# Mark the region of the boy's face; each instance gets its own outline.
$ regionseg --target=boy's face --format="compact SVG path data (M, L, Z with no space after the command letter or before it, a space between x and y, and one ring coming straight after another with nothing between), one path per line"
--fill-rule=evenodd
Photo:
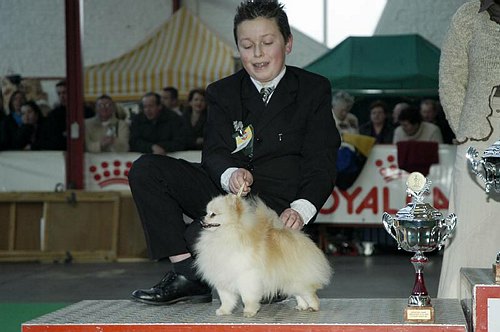
M251 20L246 20L240 23L237 28L237 32L238 48L243 66L250 76L262 83L268 82L275 78L281 71L285 64L286 55L291 52L292 46L292 36L286 42L281 33L275 20L261 17Z

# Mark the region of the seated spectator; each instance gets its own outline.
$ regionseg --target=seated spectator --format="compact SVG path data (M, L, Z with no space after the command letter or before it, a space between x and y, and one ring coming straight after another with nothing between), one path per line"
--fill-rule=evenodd
M116 103L114 103L114 105L116 109L115 115L117 119L124 120L128 125L130 119L131 111L124 108L123 106Z
M49 145L51 150L66 150L67 139L66 116L66 105L67 99L66 84L66 80L60 80L56 85L56 91L59 101L53 109L47 116L47 124L51 129L52 135L50 139Z
M21 106L22 120L22 125L17 131L13 141L13 149L18 150L47 150L47 141L50 134L49 130L46 126L46 118L44 117L41 109L37 103L33 101L27 101Z
M61 80L56 85L56 90L59 100L58 104L54 108L47 116L47 125L51 127L52 134L49 142L50 150L66 150L67 138L66 108L67 106L67 91L66 80ZM84 104L83 108L84 114L84 118L89 118L94 116L94 111Z
M340 91L333 96L332 101L332 110L333 114L336 124L337 128L341 134L343 133L358 134L358 121L357 117L350 112L354 103L354 98L346 92Z
M400 114L402 110L408 108L410 105L408 103L404 102L400 102L395 105L392 111L392 125L395 129L398 125L399 127L399 121L398 119Z
M0 145L1 150L8 150L15 149L14 144L14 140L17 135L17 133L22 124L22 116L21 107L26 101L25 95L22 91L18 90L12 93L9 99L8 108L8 115L4 119L2 123L2 127L0 129Z
M393 139L394 129L391 124L387 120L387 110L388 108L386 103L379 100L372 103L369 108L370 110L370 120L359 127L360 134L374 137L376 139L375 144L391 144Z
M398 118L400 125L395 129L394 133L393 144L402 141L433 141L439 143L443 143L442 136L439 127L431 123L425 122L423 121L418 108L411 106L402 110Z
M13 118L16 122L18 126L21 126L22 122L22 116L21 107L26 101L26 97L24 92L18 90L13 93L10 98L9 101L8 108L9 106L9 115L12 115Z
M118 119L116 115L117 110L116 105L110 96L106 95L101 95L96 101L95 105L96 111L96 115L93 117L85 120L85 139L86 151L91 152L127 152L129 149L129 125L123 120Z
M20 89L24 92L27 100L32 100L37 104L41 111L43 117L46 117L51 110L51 108L48 103L48 97L46 92L44 92L41 82L43 81L41 79L31 78L24 78L20 77L20 81L19 85Z
M172 111L176 114L180 116L182 116L183 113L180 106L178 98L178 91L175 87L169 86L170 87L165 87L161 92L161 100L164 107Z
M194 89L189 92L188 99L189 107L184 111L183 118L186 125L190 132L191 138L187 148L191 150L201 150L203 142L204 126L206 122L206 110L205 89Z
M167 153L186 149L189 135L181 117L172 112L165 109L161 103L161 97L157 93L149 92L143 96L141 103L142 108L141 112L132 118L129 143L131 151L135 152L159 154L164 155Z
M443 111L439 104L436 100L428 99L424 99L420 104L420 113L422 117L423 121L435 124L437 126L440 128L443 138L443 143L448 144L452 144L454 139L455 139L455 135L450 127Z

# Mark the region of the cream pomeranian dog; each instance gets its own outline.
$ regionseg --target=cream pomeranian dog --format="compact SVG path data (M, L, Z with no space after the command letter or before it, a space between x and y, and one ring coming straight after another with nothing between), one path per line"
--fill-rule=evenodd
M246 199L230 194L213 198L207 206L207 214L202 223L204 228L195 246L197 270L201 277L217 290L222 305L215 311L217 315L230 315L241 297L244 307L244 317L254 317L260 308L260 300L264 297L271 297L279 292L296 298L298 310L318 311L320 305L316 291L329 283L332 271L328 261L323 253L310 238L301 231L286 228L275 212L269 208L259 199Z

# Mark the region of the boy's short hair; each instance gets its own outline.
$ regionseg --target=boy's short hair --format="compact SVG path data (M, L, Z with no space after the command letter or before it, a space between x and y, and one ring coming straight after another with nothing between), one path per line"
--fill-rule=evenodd
M238 46L237 32L237 28L243 21L255 19L261 17L275 20L286 43L291 36L291 31L287 16L284 10L284 5L279 3L277 0L245 0L238 6L234 20L233 32L236 44Z

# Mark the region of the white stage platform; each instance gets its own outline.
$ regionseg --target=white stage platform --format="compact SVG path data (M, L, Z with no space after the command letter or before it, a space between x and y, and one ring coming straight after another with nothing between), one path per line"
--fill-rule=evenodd
M216 316L215 311L221 303L217 300L206 304L178 304L170 306L154 306L142 304L127 300L83 301L27 322L22 325L22 332L59 332L63 331L80 332L138 332L159 331L166 332L177 331L204 332L247 331L252 332L263 331L296 332L300 331L317 332L388 331L409 332L426 331L467 332L466 322L458 300L432 299L435 310L435 324L404 323L403 312L408 299L385 299L322 299L320 312L300 312L294 309L295 300L291 299L281 303L264 305L254 318L243 318L241 305L231 316Z

